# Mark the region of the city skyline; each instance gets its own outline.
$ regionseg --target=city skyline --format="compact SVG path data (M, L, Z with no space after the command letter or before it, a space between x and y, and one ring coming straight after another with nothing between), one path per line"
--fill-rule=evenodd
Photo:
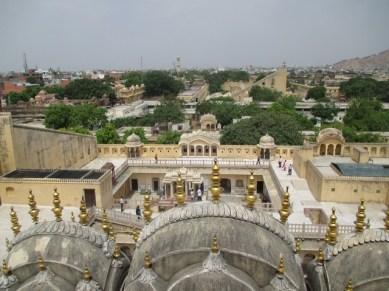
M131 1L117 1L113 4L102 0L92 1L53 1L41 0L32 2L23 0L15 1L4 0L1 5L0 14L0 36L3 40L0 44L0 71L21 71L23 67L23 53L27 54L29 67L50 68L60 68L64 70L115 69L141 69L141 56L143 60L143 69L158 68L171 68L177 56L181 57L183 67L189 68L218 67L241 67L249 65L269 67L280 65L283 61L292 66L310 66L331 64L347 58L367 56L389 48L389 41L385 29L389 24L389 20L386 16L389 9L389 2L382 0L374 1L323 1L312 3L306 0L274 1L258 1L248 0L244 2L215 0L210 3L200 0L196 2L171 0L161 2L153 0L139 2Z

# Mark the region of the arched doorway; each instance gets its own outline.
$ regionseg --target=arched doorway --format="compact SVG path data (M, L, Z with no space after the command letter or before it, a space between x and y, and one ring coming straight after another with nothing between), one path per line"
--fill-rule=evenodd
M327 155L334 155L334 145L333 144L329 144L327 150Z
M325 144L321 144L320 147L320 153L318 153L322 156L326 155L326 148Z
M270 149L265 149L261 148L260 153L260 158L263 159L270 159Z
M341 144L337 144L335 148L335 155L341 155Z
M221 181L221 186L223 190L223 193L231 193L231 183L230 179L222 178Z
M184 143L181 147L182 151L182 156L187 156L188 154L188 146L185 144Z

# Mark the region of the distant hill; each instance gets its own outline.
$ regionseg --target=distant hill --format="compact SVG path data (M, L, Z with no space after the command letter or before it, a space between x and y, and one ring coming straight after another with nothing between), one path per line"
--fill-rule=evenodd
M384 71L389 71L389 49L384 51L377 54L372 55L361 58L354 58L341 61L332 66L337 70L350 70L358 72L371 72L375 70Z

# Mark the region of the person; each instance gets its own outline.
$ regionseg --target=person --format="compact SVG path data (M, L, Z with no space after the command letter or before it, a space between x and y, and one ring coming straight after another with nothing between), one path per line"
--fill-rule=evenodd
M121 212L125 211L124 210L124 200L122 195L120 199L120 204Z
M141 210L139 205L137 205L136 210L136 214L139 221L141 218Z
M158 161L158 155L156 153L154 159L155 157L155 162L157 165Z
M293 165L289 164L288 171L288 175L292 175L292 166Z
M287 163L286 165L287 161L286 159L285 159L282 166L283 170L286 171L286 169Z
M194 193L193 187L190 191L191 200L194 201L195 200Z
M198 201L202 201L202 192L200 188L197 190L197 199Z
M281 168L282 166L282 162L281 157L280 155L278 162L278 167Z
M260 165L261 160L260 157L260 156L257 157L257 161L256 165Z

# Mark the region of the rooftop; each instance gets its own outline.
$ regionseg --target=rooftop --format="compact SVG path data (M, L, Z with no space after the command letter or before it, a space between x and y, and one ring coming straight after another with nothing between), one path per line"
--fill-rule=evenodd
M104 175L104 171L90 170L58 170L36 169L18 169L13 171L2 176L2 178L38 178L61 179L81 179L79 180L88 179L97 180Z
M331 166L335 168L341 175L346 176L370 177L389 177L389 164L387 165L371 164L363 164L341 163L331 163Z

